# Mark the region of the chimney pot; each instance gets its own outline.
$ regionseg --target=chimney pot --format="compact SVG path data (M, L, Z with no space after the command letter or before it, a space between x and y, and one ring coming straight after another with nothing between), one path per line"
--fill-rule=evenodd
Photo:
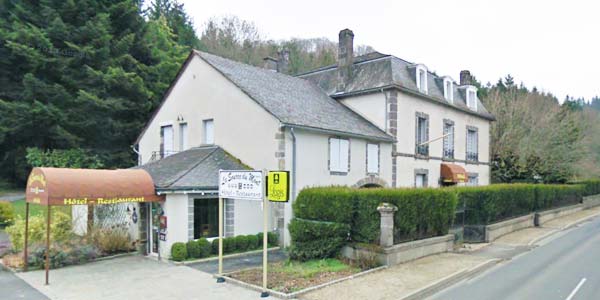
M277 71L277 67L278 63L277 59L269 56L264 58L263 59L263 68L274 71Z
M472 80L471 76L470 71L466 70L462 70L460 73L460 85L470 85L472 84Z
M289 70L289 50L287 49L282 49L282 50L278 52L277 68L277 72L283 73L284 74L288 74Z
M344 29L339 32L338 55L338 86L337 88L338 92L343 92L346 88L352 78L353 52L353 40L354 36L353 32L349 29Z

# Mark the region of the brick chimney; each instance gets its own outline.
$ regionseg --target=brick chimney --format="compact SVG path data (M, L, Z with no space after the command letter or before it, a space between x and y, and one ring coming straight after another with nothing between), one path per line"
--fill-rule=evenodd
M289 50L287 49L283 49L280 51L278 51L277 68L277 72L283 73L284 74L288 74L289 72Z
M278 63L277 59L269 56L264 58L263 59L263 68L276 72L277 71Z
M460 85L471 85L472 83L470 71L466 70L462 70L460 73Z
M338 83L337 92L343 92L346 88L352 78L353 51L353 41L354 35L352 31L348 29L344 29L339 32L338 57Z

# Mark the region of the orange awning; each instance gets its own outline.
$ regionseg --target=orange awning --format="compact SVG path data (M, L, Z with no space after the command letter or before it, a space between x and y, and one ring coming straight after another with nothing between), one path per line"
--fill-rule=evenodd
M467 175L465 169L461 166L455 164L443 163L441 165L441 173L442 181L446 183L462 183L466 181Z
M148 202L163 201L165 197L156 195L155 188L152 178L144 169L130 169L108 170L55 168L34 168L28 178L26 190L26 202L44 205L87 205L114 204L130 202Z

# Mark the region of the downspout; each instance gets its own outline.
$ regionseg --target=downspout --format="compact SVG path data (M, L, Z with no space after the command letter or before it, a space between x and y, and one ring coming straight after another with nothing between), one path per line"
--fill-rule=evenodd
M292 197L295 201L296 195L296 138L295 134L294 129L293 127L290 127L290 131L292 138Z
M137 155L137 164L138 166L141 165L141 154L137 148L136 150L136 145L132 145L130 146L134 153L135 152Z
M387 92L386 94L383 88L381 88L380 91L384 94L385 100L385 125L384 123L385 132L388 133L389 119L389 102Z

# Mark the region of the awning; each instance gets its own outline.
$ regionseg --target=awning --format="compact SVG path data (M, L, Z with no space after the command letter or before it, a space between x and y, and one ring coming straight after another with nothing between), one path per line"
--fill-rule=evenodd
M466 181L467 175L465 169L461 166L455 164L443 163L441 165L441 175L443 183L462 183Z
M34 168L28 178L26 190L26 202L44 205L89 205L112 204L131 202L150 202L163 201L165 197L156 195L153 181L151 177L145 170L137 169L104 170L86 169L51 168Z

